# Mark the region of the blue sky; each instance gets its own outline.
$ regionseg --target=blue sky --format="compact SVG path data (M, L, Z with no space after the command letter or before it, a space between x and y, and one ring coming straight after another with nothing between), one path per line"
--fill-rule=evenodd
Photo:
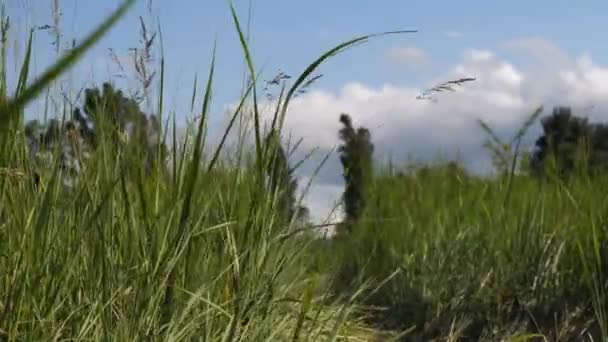
M359 35L390 30L415 29L418 33L384 37L354 48L328 62L319 70L324 76L307 95L293 103L285 126L297 137L305 138L304 148L320 147L321 152L328 152L337 145L338 116L342 112L349 112L356 123L370 128L376 148L376 158L384 160L390 156L399 160L425 158L438 151L461 157L474 169L489 169L489 157L481 146L484 138L476 124L476 118L482 118L492 125L501 137L508 138L537 105L569 104L579 112L600 120L608 120L608 76L608 1L573 2L564 0L510 1L379 1L313 0L305 1L251 0L251 46L256 67L265 69L261 79L269 79L280 70L294 76L319 55L336 44ZM228 0L151 0L152 10L148 10L148 0L140 0L137 5L65 78L75 89L93 81L99 83L108 79L108 47L113 49L127 62L128 48L137 46L140 14L154 29L159 19L162 31L166 64L166 110L175 110L180 119L188 115L195 73L201 86L207 76L213 45L217 41L217 63L213 111L216 125L223 108L238 99L243 74L243 56L229 10ZM64 42L82 37L118 5L117 0L58 0L62 10L61 27ZM22 57L23 40L29 27L51 23L51 0L5 0L13 25L12 38L20 41L21 55L10 64ZM340 166L335 154L330 159L307 200L314 212L323 212L341 192ZM417 93L441 81L464 76L478 78L475 83L446 95L435 105L414 100ZM56 56L48 32L37 32L34 54L33 74L41 72ZM247 22L250 1L241 0L233 2L244 26ZM311 176L313 166L309 165L298 173L304 180ZM528 140L528 148L540 129L537 124ZM40 115L40 107L33 106L29 115Z
M608 46L602 43L606 40L608 3L600 1L579 2L575 5L570 1L448 1L442 2L386 0L381 2L336 0L282 1L253 1L251 24L252 47L257 66L266 68L268 77L280 68L294 75L315 57L334 44L358 35L380 31L402 29L417 29L420 33L382 38L348 52L327 64L323 69L324 79L318 86L335 90L345 82L357 80L374 86L387 82L402 84L422 83L448 67L458 59L463 48L495 48L498 43L518 37L539 36L557 44L567 52L576 53L590 49L596 61L605 61L608 56ZM218 41L218 89L237 89L242 76L242 56L226 0L178 0L170 1L152 0L152 16L160 19L164 40L169 85L174 89L178 84L185 89L191 88L194 72L204 77L207 71L214 39ZM87 32L119 3L115 0L95 1L59 0L62 11L61 27L65 41L81 37ZM122 53L137 43L138 15L149 17L148 0L140 0L138 4L116 28L89 54L82 64L107 56L107 47ZM433 58L433 67L421 71L397 70L386 63L385 50L400 44L412 44L427 51ZM7 0L8 11L24 23L20 35L24 36L24 26L51 24L51 0ZM49 44L50 36L40 31L37 36L37 49L35 53L40 71L54 55ZM247 20L249 1L234 1L244 25ZM238 91L215 92L217 102L227 102L238 95ZM448 32L461 34L458 38L449 37Z

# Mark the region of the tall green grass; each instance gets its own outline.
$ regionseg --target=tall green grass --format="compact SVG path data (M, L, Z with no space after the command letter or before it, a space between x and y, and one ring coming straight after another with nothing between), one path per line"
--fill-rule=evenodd
M119 143L102 112L96 125L99 136L98 147L71 188L61 183L62 171L57 160L49 172L40 171L41 183L34 187L30 181L33 175L22 129L23 108L72 65L112 27L135 1L127 0L78 46L68 52L39 77L30 82L29 67L32 50L31 38L15 95L4 94L0 115L1 131L0 194L0 338L8 340L192 340L253 341L341 339L351 330L353 304L327 303L327 290L317 276L309 274L307 257L312 238L305 234L293 234L291 221L287 223L276 215L275 204L280 189L268 189L263 172L274 149L264 140L257 98L256 71L235 10L230 8L252 81L233 115L224 137L209 158L202 152L208 149L205 128L208 120L215 72L214 61L210 64L198 126L189 141L178 141L174 133L169 170L161 159L152 170L142 171L141 154L132 146ZM291 97L323 62L350 47L374 37L398 32L356 38L329 50L304 69L278 105L271 130L280 131ZM244 145L235 164L221 157L225 140L237 118L253 114L256 139L252 155ZM162 76L159 106L162 110Z
M606 227L608 176L562 181L550 175L544 182L514 173L518 144L499 158L506 171L494 179L474 177L451 165L414 170L378 169L369 192L366 210L350 235L338 235L334 240L316 240L308 227L294 227L295 220L278 216L276 208L281 189L269 189L265 174L279 140L264 137L279 136L292 99L326 60L372 38L409 31L388 32L354 38L323 53L281 91L268 130L264 130L258 95L258 72L250 55L247 36L232 5L229 10L242 49L249 80L217 146L210 146L206 133L216 76L214 52L204 86L199 120L180 141L176 135L176 116L163 118L164 55L161 59L158 106L164 137L173 129L167 162L159 158L152 170L142 171L143 156L136 147L118 142L108 120L100 115L99 147L71 188L64 186L58 162L41 175L39 187L31 184L33 173L22 128L24 106L40 94L92 47L135 2L127 0L79 45L67 53L37 79L30 76L32 30L16 88L11 95L6 86L5 50L3 44L0 92L0 340L142 340L303 341L353 339L386 340L377 330L398 331L406 338L454 340L578 340L607 338L606 279ZM253 146L240 139L236 151L227 152L227 141L242 122L252 122ZM201 92L194 84L192 106Z
M383 168L374 182L367 208L353 235L340 237L336 244L340 254L334 269L338 275L333 284L340 291L359 287L362 281L386 282L379 290L365 295L365 304L386 309L372 312L376 321L390 328L408 329L425 338L444 336L460 337L464 340L485 340L512 339L527 333L539 333L550 341L588 338L585 333L591 332L595 340L605 337L605 262L608 176L592 179L579 178L566 182L554 180L541 182L526 176L503 175L496 179L479 178L467 175L463 170L449 166L436 166L408 173Z

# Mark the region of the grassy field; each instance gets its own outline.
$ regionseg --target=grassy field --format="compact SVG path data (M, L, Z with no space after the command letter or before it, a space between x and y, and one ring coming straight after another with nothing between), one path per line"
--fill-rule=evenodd
M601 340L608 337L605 297L606 230L608 177L578 178L566 182L551 178L543 181L512 173L492 179L475 177L453 166L440 165L405 173L379 166L370 188L367 209L351 234L339 234L332 240L317 239L310 228L296 231L295 220L284 219L276 211L280 189L268 189L264 171L272 157L272 142L265 141L257 105L257 89L252 84L244 90L243 105L233 112L234 123L250 116L254 142L228 151L224 145L208 146L205 131L214 79L214 65L210 65L200 116L181 141L175 133L168 142L167 162L159 156L144 170L141 150L132 144L117 142L100 115L98 146L72 184L66 186L58 158L44 171L33 167L23 127L23 108L45 90L101 37L134 2L128 2L38 79L28 74L31 50L26 54L16 89L7 89L3 72L0 102L0 341L116 340L203 341L376 341L397 340L416 341L537 340L542 341ZM282 94L274 111L277 131L288 110L289 102L313 75L317 66L345 49L377 36L366 36L338 45L311 63ZM251 79L255 80L256 70L237 16L233 17ZM32 180L35 172L41 177L35 184ZM162 132L175 129L170 123Z
M531 333L541 334L549 341L584 340L589 332L598 341L605 328L605 279L605 215L607 211L605 196L606 178L589 181L578 180L570 183L543 183L525 176L517 176L509 182L508 177L490 180L472 177L447 166L437 167L406 175L385 171L375 180L369 207L355 231L355 237L344 238L341 259L335 269L349 275L338 279L337 288L357 287L369 278L385 282L379 291L369 292L367 303L389 309L374 313L382 325L389 328L402 327L406 322L429 338L449 335L476 340L510 340Z

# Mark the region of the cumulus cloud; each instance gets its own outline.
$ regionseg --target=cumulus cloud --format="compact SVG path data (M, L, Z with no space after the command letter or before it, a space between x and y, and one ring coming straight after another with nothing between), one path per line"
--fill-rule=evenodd
M388 50L387 55L390 61L396 64L406 66L410 68L422 68L430 65L431 61L430 57L426 51L420 48L413 46L395 46Z
M308 185L309 181L313 191L307 193L306 203L310 211L312 220L317 223L328 224L339 222L343 216L339 204L339 198L344 188L339 184L318 182L317 180L308 176L303 176L299 178L299 185L301 193L305 191L304 187Z
M606 97L608 94L608 68L604 68L599 66L593 62L589 54L588 53L583 55L578 59L576 67L560 71L560 75L564 83L571 91L571 96L583 101L597 99Z
M383 162L389 158L398 163L406 160L431 161L440 153L447 158L459 158L473 171L486 172L491 169L490 156L482 146L485 137L476 122L479 118L489 123L501 138L510 138L531 113L540 105L545 105L547 113L553 104L571 105L575 111L581 111L592 103L597 115L591 119L607 119L598 115L608 111L608 66L598 65L588 53L572 59L571 63L555 63L550 72L522 67L502 58L494 51L478 49L464 50L460 61L443 74L422 85L415 86L391 84L373 87L360 82L349 82L336 91L316 89L292 101L285 123L285 131L297 139L302 138L301 154L318 147L317 158L305 164L298 172L299 177L310 177L316 165L326 153L332 153L316 179L306 201L316 219L324 218L342 191L342 170L335 149L338 145L339 115L344 112L350 114L355 125L362 125L370 129L375 149L375 158ZM466 83L455 91L438 93L436 102L416 100L416 96L425 89L445 81L463 77L475 77L476 81ZM545 58L532 50L524 50L527 44L540 44L538 39L513 41L509 46L529 52L529 58ZM540 125L535 125L523 144L529 148L540 132ZM548 52L555 47L545 43Z
M286 122L286 128L296 136L302 137L306 146L318 146L325 150L337 145L338 115L343 112L351 114L355 124L366 126L371 130L374 140L381 150L388 149L392 146L398 146L397 151L404 151L403 144L408 152L418 152L421 148L428 152L427 147L435 151L439 146L450 147L456 146L459 141L453 140L462 133L463 142L470 138L470 131L462 131L475 125L475 119L479 117L497 123L512 124L525 115L527 104L522 89L525 77L515 66L500 60L489 51L477 50L467 50L463 55L463 61L453 67L449 73L428 83L428 87L445 80L463 77L476 77L476 81L462 86L452 93L441 93L439 101L435 103L417 100L416 96L422 92L422 87L402 86L387 84L379 88L370 87L358 82L352 82L345 85L337 93L320 90L313 91L293 101Z

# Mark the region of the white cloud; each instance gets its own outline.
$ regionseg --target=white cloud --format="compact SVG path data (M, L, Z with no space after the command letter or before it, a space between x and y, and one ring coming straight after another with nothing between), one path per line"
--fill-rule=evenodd
M461 60L444 74L425 85L416 87L385 84L379 87L372 87L360 82L350 82L337 91L314 90L294 100L291 104L285 123L285 130L296 139L303 138L301 149L304 153L317 146L323 153L338 147L339 113L350 113L355 125L361 125L370 129L377 159L384 161L389 157L398 162L411 157L418 160L431 160L440 152L449 157L459 156L471 168L488 170L489 156L482 146L485 137L475 121L480 118L489 123L502 138L509 138L539 105L544 104L547 111L555 104L571 105L575 111L593 104L599 113L608 109L608 66L599 66L589 54L584 54L573 63L555 64L550 74L543 70L526 69L501 58L494 51L470 49L463 52ZM338 157L334 152L318 176L307 201L317 219L323 217L342 191L341 168ZM425 89L441 82L461 77L475 77L476 81L466 83L452 92L437 93L438 102L416 100L416 96ZM529 147L540 131L540 125L535 125L524 143ZM299 171L299 176L310 176L315 165L308 164ZM605 121L608 117L595 117Z
M570 104L578 108L592 120L599 120L604 121L608 120L606 115L608 98L608 66L598 66L591 58L590 54L583 54L572 67L562 69L558 71L559 79L562 86L560 99L562 104Z
M576 90L578 96L584 96L586 95L592 97L602 97L608 95L608 69L597 66L592 60L589 54L585 54L578 59L578 70L574 70L569 72L575 76L571 80L566 79L567 84Z
M388 50L388 57L392 62L400 65L404 65L410 68L420 68L425 67L431 64L431 60L427 52L420 48L413 46L395 46Z
M321 233L326 232L331 233L334 229L333 223L340 222L343 216L343 213L338 200L342 194L343 188L341 184L321 183L313 179L312 178L311 191L305 194L305 201L310 211L312 221L319 224L325 224L329 225L320 229ZM305 176L301 176L299 179L300 192L311 181L311 177Z

